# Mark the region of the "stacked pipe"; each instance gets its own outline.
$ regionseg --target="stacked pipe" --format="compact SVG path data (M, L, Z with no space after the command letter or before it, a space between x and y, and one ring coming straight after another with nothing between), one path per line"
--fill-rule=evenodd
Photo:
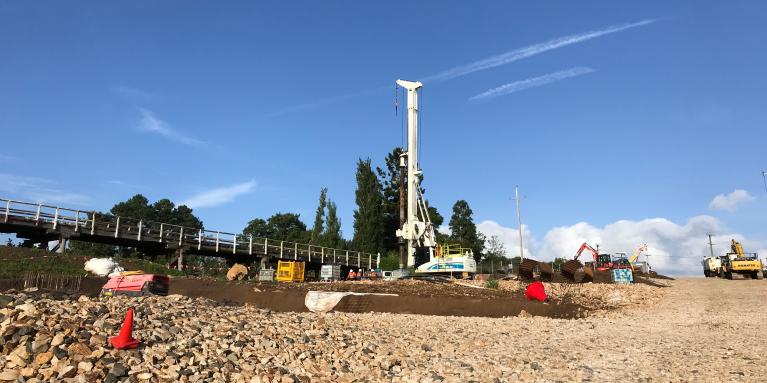
M578 283L584 283L593 281L593 271L590 267L585 267L580 261L576 260L569 260L562 265L561 272L563 276L571 281Z
M538 261L532 259L526 258L520 263L519 270L519 278L524 279L530 280L534 279L534 269L539 265Z

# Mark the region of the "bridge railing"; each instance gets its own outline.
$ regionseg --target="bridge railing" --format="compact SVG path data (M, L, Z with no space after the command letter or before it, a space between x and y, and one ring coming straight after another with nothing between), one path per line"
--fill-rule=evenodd
M79 231L86 226L90 218L90 212L42 204L37 204L26 202L0 198L0 206L2 214L2 219L4 223L8 223L10 216L20 217L37 225L41 223L48 223L52 224L54 228L62 224L75 227Z
M366 253L288 241L270 239L262 237L253 237L239 234L150 221L101 213L0 198L0 219L7 224L11 218L24 220L33 225L49 224L55 230L62 226L72 227L74 231L92 235L112 236L116 239L126 239L141 242L145 241L163 243L180 247L185 246L214 252L220 254L245 255L267 255L281 258L313 262L341 264L352 266L371 268L376 264L376 255Z

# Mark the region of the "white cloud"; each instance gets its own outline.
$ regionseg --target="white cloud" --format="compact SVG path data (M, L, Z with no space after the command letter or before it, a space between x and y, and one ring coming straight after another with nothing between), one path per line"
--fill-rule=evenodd
M732 212L736 210L740 204L754 200L755 198L749 194L746 190L737 189L728 194L720 194L714 197L708 207L713 210L724 210Z
M520 249L519 232L517 228L513 228L505 227L494 221L490 220L486 220L479 223L477 226L478 231L485 235L486 239L497 236L504 245L508 257L515 257L520 255ZM523 244L525 257L531 256L531 249L536 246L535 240L528 226L523 224L522 226L523 236Z
M69 192L59 189L55 182L47 179L33 177L21 176L4 173L0 173L0 192L10 194L3 197L17 198L29 202L55 204L70 204L83 205L90 201L90 198L82 194Z
M651 24L658 20L649 19L637 22L618 25L609 26L603 29L565 36L554 39L544 42L517 49L453 68L432 76L423 79L423 81L439 81L452 79L458 77L464 76L471 73L496 67L512 63L519 60L549 51L596 38L628 29Z
M221 187L202 192L191 197L179 203L179 205L186 205L191 208L201 208L218 206L230 202L236 197L240 195L250 193L255 187L257 183L253 180L229 186Z
M192 137L186 136L171 127L164 121L159 119L150 111L140 107L139 110L141 117L138 128L139 131L158 134L168 139L192 146L203 146L207 143Z
M525 229L525 242L530 245L530 251L525 253L537 260L551 260L557 257L572 259L581 244L586 242L593 246L599 245L601 251L608 253L624 252L631 255L641 244L648 244L649 261L655 271L668 275L701 275L701 257L709 255L707 233L720 233L713 237L715 255L721 255L728 251L730 240L735 239L741 241L749 252L758 251L763 255L763 250L767 245L767 241L752 238L748 239L738 233L728 232L719 220L711 216L702 215L691 218L683 224L676 223L664 218L654 218L637 221L622 220L600 227L582 222L549 230L539 244ZM484 234L503 233L499 237L503 238L509 249L518 244L518 235L515 228L503 227L491 221L484 221L480 229ZM516 255L518 251L510 253Z
M594 72L593 69L585 67L578 67L569 69L536 77L505 84L476 95L469 98L469 101L479 101L513 93L527 89L542 86L554 82Z

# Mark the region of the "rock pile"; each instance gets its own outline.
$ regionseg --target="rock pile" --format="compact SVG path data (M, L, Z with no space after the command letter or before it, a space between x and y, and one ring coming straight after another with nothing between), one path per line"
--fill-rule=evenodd
M399 314L276 313L250 306L227 306L209 300L172 296L166 297L97 299L84 297L53 300L49 295L12 292L0 295L0 383L9 382L337 382L367 381L422 382L592 381L762 381L767 369L760 361L764 350L759 326L753 326L767 315L763 301L767 285L698 278L674 281L672 287L648 291L664 295L661 303L642 305L635 302L647 302L643 286L582 286L582 291L556 291L556 285L546 287L554 295L586 296L605 288L605 297L596 300L615 306L628 299L630 310L612 310L608 316L569 320L526 316L498 318L420 316ZM128 306L136 309L134 336L144 342L138 350L118 351L108 346L108 338L117 334ZM709 334L715 328L718 342L700 334Z
M589 283L582 284L568 283L544 283L546 291L553 303L573 303L584 307L591 311L600 310L611 310L617 308L629 306L643 306L655 304L662 298L665 293L664 288L651 286L646 284L633 284L629 285ZM514 295L523 295L528 282L524 282L509 280L499 280L498 285L498 290ZM461 283L471 284L480 287L486 284L482 281L462 281ZM670 287L670 281L664 284Z

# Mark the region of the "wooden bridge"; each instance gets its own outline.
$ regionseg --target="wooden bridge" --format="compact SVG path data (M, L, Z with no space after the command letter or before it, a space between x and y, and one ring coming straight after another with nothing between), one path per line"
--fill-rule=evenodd
M176 252L177 267L182 268L184 254L194 254L224 258L230 261L249 263L259 258L262 263L270 259L295 260L323 264L339 264L344 266L370 268L377 267L378 255L300 243L248 236L226 232L186 227L100 213L0 198L0 233L12 233L32 244L59 240L58 250L63 250L67 240L72 239L79 241L137 248L151 254Z

